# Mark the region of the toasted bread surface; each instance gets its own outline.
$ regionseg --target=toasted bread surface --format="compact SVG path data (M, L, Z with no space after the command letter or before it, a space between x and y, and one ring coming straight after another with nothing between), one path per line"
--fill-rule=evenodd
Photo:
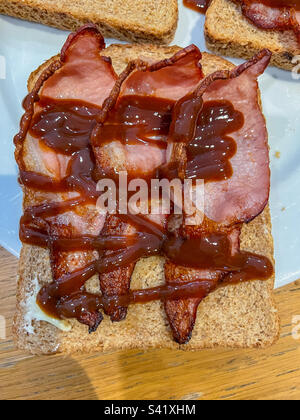
M146 304L130 306L126 320L115 324L106 316L96 333L89 335L86 327L74 320L71 321L72 331L64 332L43 321L31 321L28 317L28 304L35 290L37 281L40 286L52 281L52 277L48 251L34 246L24 245L21 254L18 280L17 309L14 324L14 335L17 347L33 354L49 354L57 352L65 353L103 351L122 349L134 349L161 348L191 350L199 350L203 348L224 347L265 347L275 342L279 335L279 318L273 298L274 277L267 281L254 281L218 289L206 298L199 306L197 320L191 341L187 344L181 346L174 342L164 309L163 303L158 301ZM273 261L273 241L271 231L270 212L268 206L263 213L250 223L243 226L241 236L241 249L259 253L268 257ZM180 48L176 47L160 47L152 45L114 45L103 51L103 55L111 57L115 69L119 74L130 60L142 57L158 60L172 56ZM164 283L164 258L152 257L139 261L134 272L131 285L132 289L153 287ZM231 69L234 65L223 59L204 52L202 62L205 75L221 69ZM41 73L54 58L43 65L30 76L28 84L29 91L33 89L34 84ZM93 292L99 291L97 277L88 281L87 290ZM29 192L25 191L25 204L30 204L32 198ZM30 151L26 160L30 162Z
M178 7L177 0L85 0L78 2L71 0L0 0L0 13L27 20L40 23L62 29L74 31L84 24L91 22L97 25L103 36L136 42L149 42L161 44L167 44L171 42L173 38L177 27L178 15Z
M261 49L267 48L273 53L271 64L280 68L288 70L292 70L297 63L292 62L294 57L300 54L300 47L294 31L284 31L266 30L258 28L245 17L243 16L240 5L235 3L231 0L212 0L209 8L206 14L205 31L205 35L207 47L215 53L228 56L249 59Z

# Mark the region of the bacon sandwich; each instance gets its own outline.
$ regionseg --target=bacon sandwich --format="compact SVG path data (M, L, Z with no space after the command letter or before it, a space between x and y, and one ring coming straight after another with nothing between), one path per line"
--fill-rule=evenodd
M298 69L300 50L300 4L299 0L212 0L206 14L205 35L208 48L214 52L223 55L248 59L254 54L263 48L268 48L272 53L271 64L286 70Z
M215 347L264 347L272 344L279 336L279 320L273 297L274 275L273 243L269 208L270 174L267 129L261 106L257 79L269 64L272 55L266 48L238 68L223 59L200 51L194 44L185 48L147 45L115 45L105 48L104 39L95 26L87 25L69 36L59 55L51 59L30 75L28 86L29 93L23 104L25 112L20 124L20 131L15 137L15 155L20 171L19 178L24 194L24 212L20 224L20 237L23 243L19 268L16 316L14 320L14 337L18 347L34 354L68 353L140 348L164 348L190 350ZM168 212L145 212L121 211L116 198L112 201L116 208L104 211L97 206L101 195L99 184L103 180L116 183L118 192L123 191L118 177L122 173L146 186L163 179L173 181L200 180L204 195L203 207L196 207L193 213L175 213L175 196Z

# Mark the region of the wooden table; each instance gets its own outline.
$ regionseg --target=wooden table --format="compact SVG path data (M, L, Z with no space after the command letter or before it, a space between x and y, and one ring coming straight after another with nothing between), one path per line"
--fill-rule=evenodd
M33 357L15 349L10 333L15 302L15 275L17 268L17 259L0 248L0 316L5 316L7 336L5 340L0 340L0 399L76 399L106 400L111 399L157 399L182 400L215 399L243 400L256 399L300 399L300 340L293 339L293 318L300 315L300 280L276 291L276 298L279 306L282 323L282 332L280 342L268 350L219 350L190 353L156 350L145 352L137 351L71 356Z

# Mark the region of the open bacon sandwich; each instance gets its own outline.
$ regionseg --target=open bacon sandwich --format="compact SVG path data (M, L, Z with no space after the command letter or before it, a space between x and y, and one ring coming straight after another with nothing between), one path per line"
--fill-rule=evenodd
M23 245L20 261L14 335L18 347L36 354L64 353L136 348L167 348L193 350L218 346L235 347L262 347L272 344L279 335L279 320L272 294L274 279L273 243L268 203L270 186L269 151L266 125L261 106L257 79L270 63L271 53L264 49L247 62L237 67L222 59L200 51L194 44L186 48L143 45L113 45L105 49L103 37L93 25L87 25L69 36L59 55L46 62L30 76L19 133L15 137L15 154L19 169L19 179L24 192L24 212L20 224L20 235ZM180 210L180 199L184 196L190 205Z

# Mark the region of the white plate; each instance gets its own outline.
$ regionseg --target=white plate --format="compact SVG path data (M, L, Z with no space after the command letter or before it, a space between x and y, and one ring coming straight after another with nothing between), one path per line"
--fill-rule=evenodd
M291 73L271 68L260 79L264 112L268 123L272 174L271 207L276 254L277 288L300 278L300 121L300 81L292 80ZM14 149L12 141L13 136L18 130L18 123L22 113L21 102L26 93L26 84L29 74L45 60L54 55L59 51L67 36L66 32L11 18L0 16L0 90L1 140L2 144L0 158L0 244L14 254L19 256L20 246L18 235L18 224L21 213L21 192L17 182L17 170L13 153ZM202 51L206 50L203 35L203 27L204 17L181 6L179 26L174 43L183 47L195 43ZM3 64L4 60L6 65L6 77L5 80ZM275 152L280 152L280 159L275 157ZM241 60L232 60L237 64Z

